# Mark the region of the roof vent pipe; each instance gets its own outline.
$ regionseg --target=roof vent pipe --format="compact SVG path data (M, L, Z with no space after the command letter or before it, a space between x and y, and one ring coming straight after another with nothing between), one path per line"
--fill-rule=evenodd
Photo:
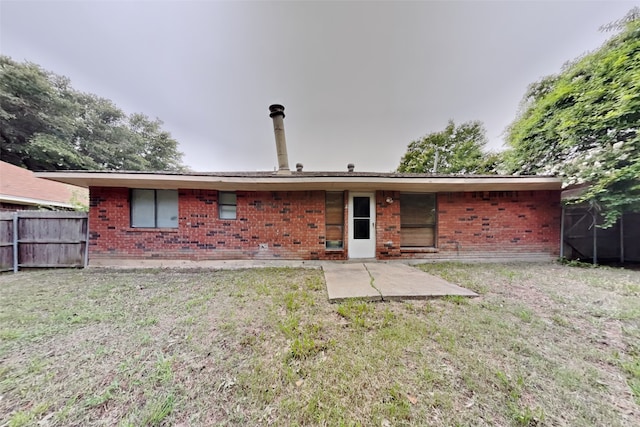
M352 163L349 163L347 166L348 172L354 172L354 167L356 166Z
M270 115L273 121L278 161L278 174L292 174L289 168L285 134L283 120L285 116L284 111L284 106L278 104L274 104L270 106L269 105Z

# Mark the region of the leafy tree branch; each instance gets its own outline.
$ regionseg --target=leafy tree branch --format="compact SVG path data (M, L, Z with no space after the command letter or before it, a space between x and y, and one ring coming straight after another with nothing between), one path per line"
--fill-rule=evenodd
M178 150L178 142L162 129L162 122L158 119L153 120L142 114L127 115L109 100L73 89L68 79L45 70L33 63L19 63L6 56L0 56L0 157L4 161L33 170L183 170L182 155Z
M599 49L568 64L559 74L545 77L531 85L525 95L519 115L507 131L507 143L510 149L504 155L505 167L510 172L518 174L557 174L563 178L565 185L586 184L588 190L576 201L594 203L601 207L605 220L604 227L614 224L624 211L640 211L640 13L634 8L624 19L605 27L607 30L618 29L617 33Z

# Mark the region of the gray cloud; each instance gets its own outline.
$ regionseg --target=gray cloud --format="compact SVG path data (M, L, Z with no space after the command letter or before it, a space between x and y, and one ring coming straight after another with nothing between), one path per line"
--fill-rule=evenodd
M286 127L290 163L303 162L307 170L344 170L348 162L354 162L358 170L393 171L410 141L443 128L450 117L458 122L475 119L485 122L493 150L501 147L503 129L515 118L518 104L528 84L542 76L559 71L564 62L598 46L610 35L597 32L600 25L620 18L635 4L631 2L287 2L139 1L135 2L21 1L0 1L0 51L16 59L33 61L54 72L68 76L76 88L109 98L128 112L141 112L165 120L165 126L180 143L187 164L196 170L243 170L272 169L277 163L267 105L276 102L286 105Z

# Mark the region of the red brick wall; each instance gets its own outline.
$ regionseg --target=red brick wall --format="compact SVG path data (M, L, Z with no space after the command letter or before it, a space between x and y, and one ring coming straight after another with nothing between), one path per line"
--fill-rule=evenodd
M218 218L217 202L218 192L214 190L179 190L179 228L145 229L130 227L130 213L129 190L124 188L91 188L90 231L90 257L185 259L203 260L208 259L344 259L344 251L325 252L325 224L324 220L325 196L324 191L292 192L237 192L237 220L222 220ZM267 244L262 249L259 244Z
M399 199L400 193L392 191L376 191L376 257L386 259L397 258L401 256L400 247L400 206ZM390 198L391 203L387 203L387 198Z
M90 233L90 257L186 259L346 259L348 250L348 224L345 224L345 251L325 251L324 191L294 192L237 192L237 220L218 220L217 201L218 192L214 190L179 190L179 228L143 229L130 227L129 190L124 188L91 188ZM380 259L417 258L429 259L558 256L560 235L560 191L441 193L437 195L437 242L433 252L400 249L400 211L399 192L376 191L376 255ZM386 201L390 196L392 203Z
M379 237L377 254L379 258L388 259L400 257L433 259L448 258L499 258L555 257L559 255L561 211L560 200L560 191L519 191L517 192L485 192L439 193L437 197L437 220L436 247L432 253L417 250L399 251L400 238L399 231L400 225L399 208L397 201L389 205L384 202L386 192L378 192L378 229Z
M561 212L561 198L560 191L521 191L519 192L483 192L442 194L438 194L438 246L441 251L460 252L476 251L506 253L544 253L553 256L559 256Z

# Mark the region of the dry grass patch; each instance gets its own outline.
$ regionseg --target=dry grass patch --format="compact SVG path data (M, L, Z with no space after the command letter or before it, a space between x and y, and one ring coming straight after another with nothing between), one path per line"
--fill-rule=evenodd
M80 270L37 271L0 275L0 425L408 425L619 426L640 424L640 311L640 273L616 269L582 269L552 264L433 264L420 267L482 294L479 298L375 303L355 300L329 305L320 270L268 269L235 271L181 270L142 270L138 271Z

